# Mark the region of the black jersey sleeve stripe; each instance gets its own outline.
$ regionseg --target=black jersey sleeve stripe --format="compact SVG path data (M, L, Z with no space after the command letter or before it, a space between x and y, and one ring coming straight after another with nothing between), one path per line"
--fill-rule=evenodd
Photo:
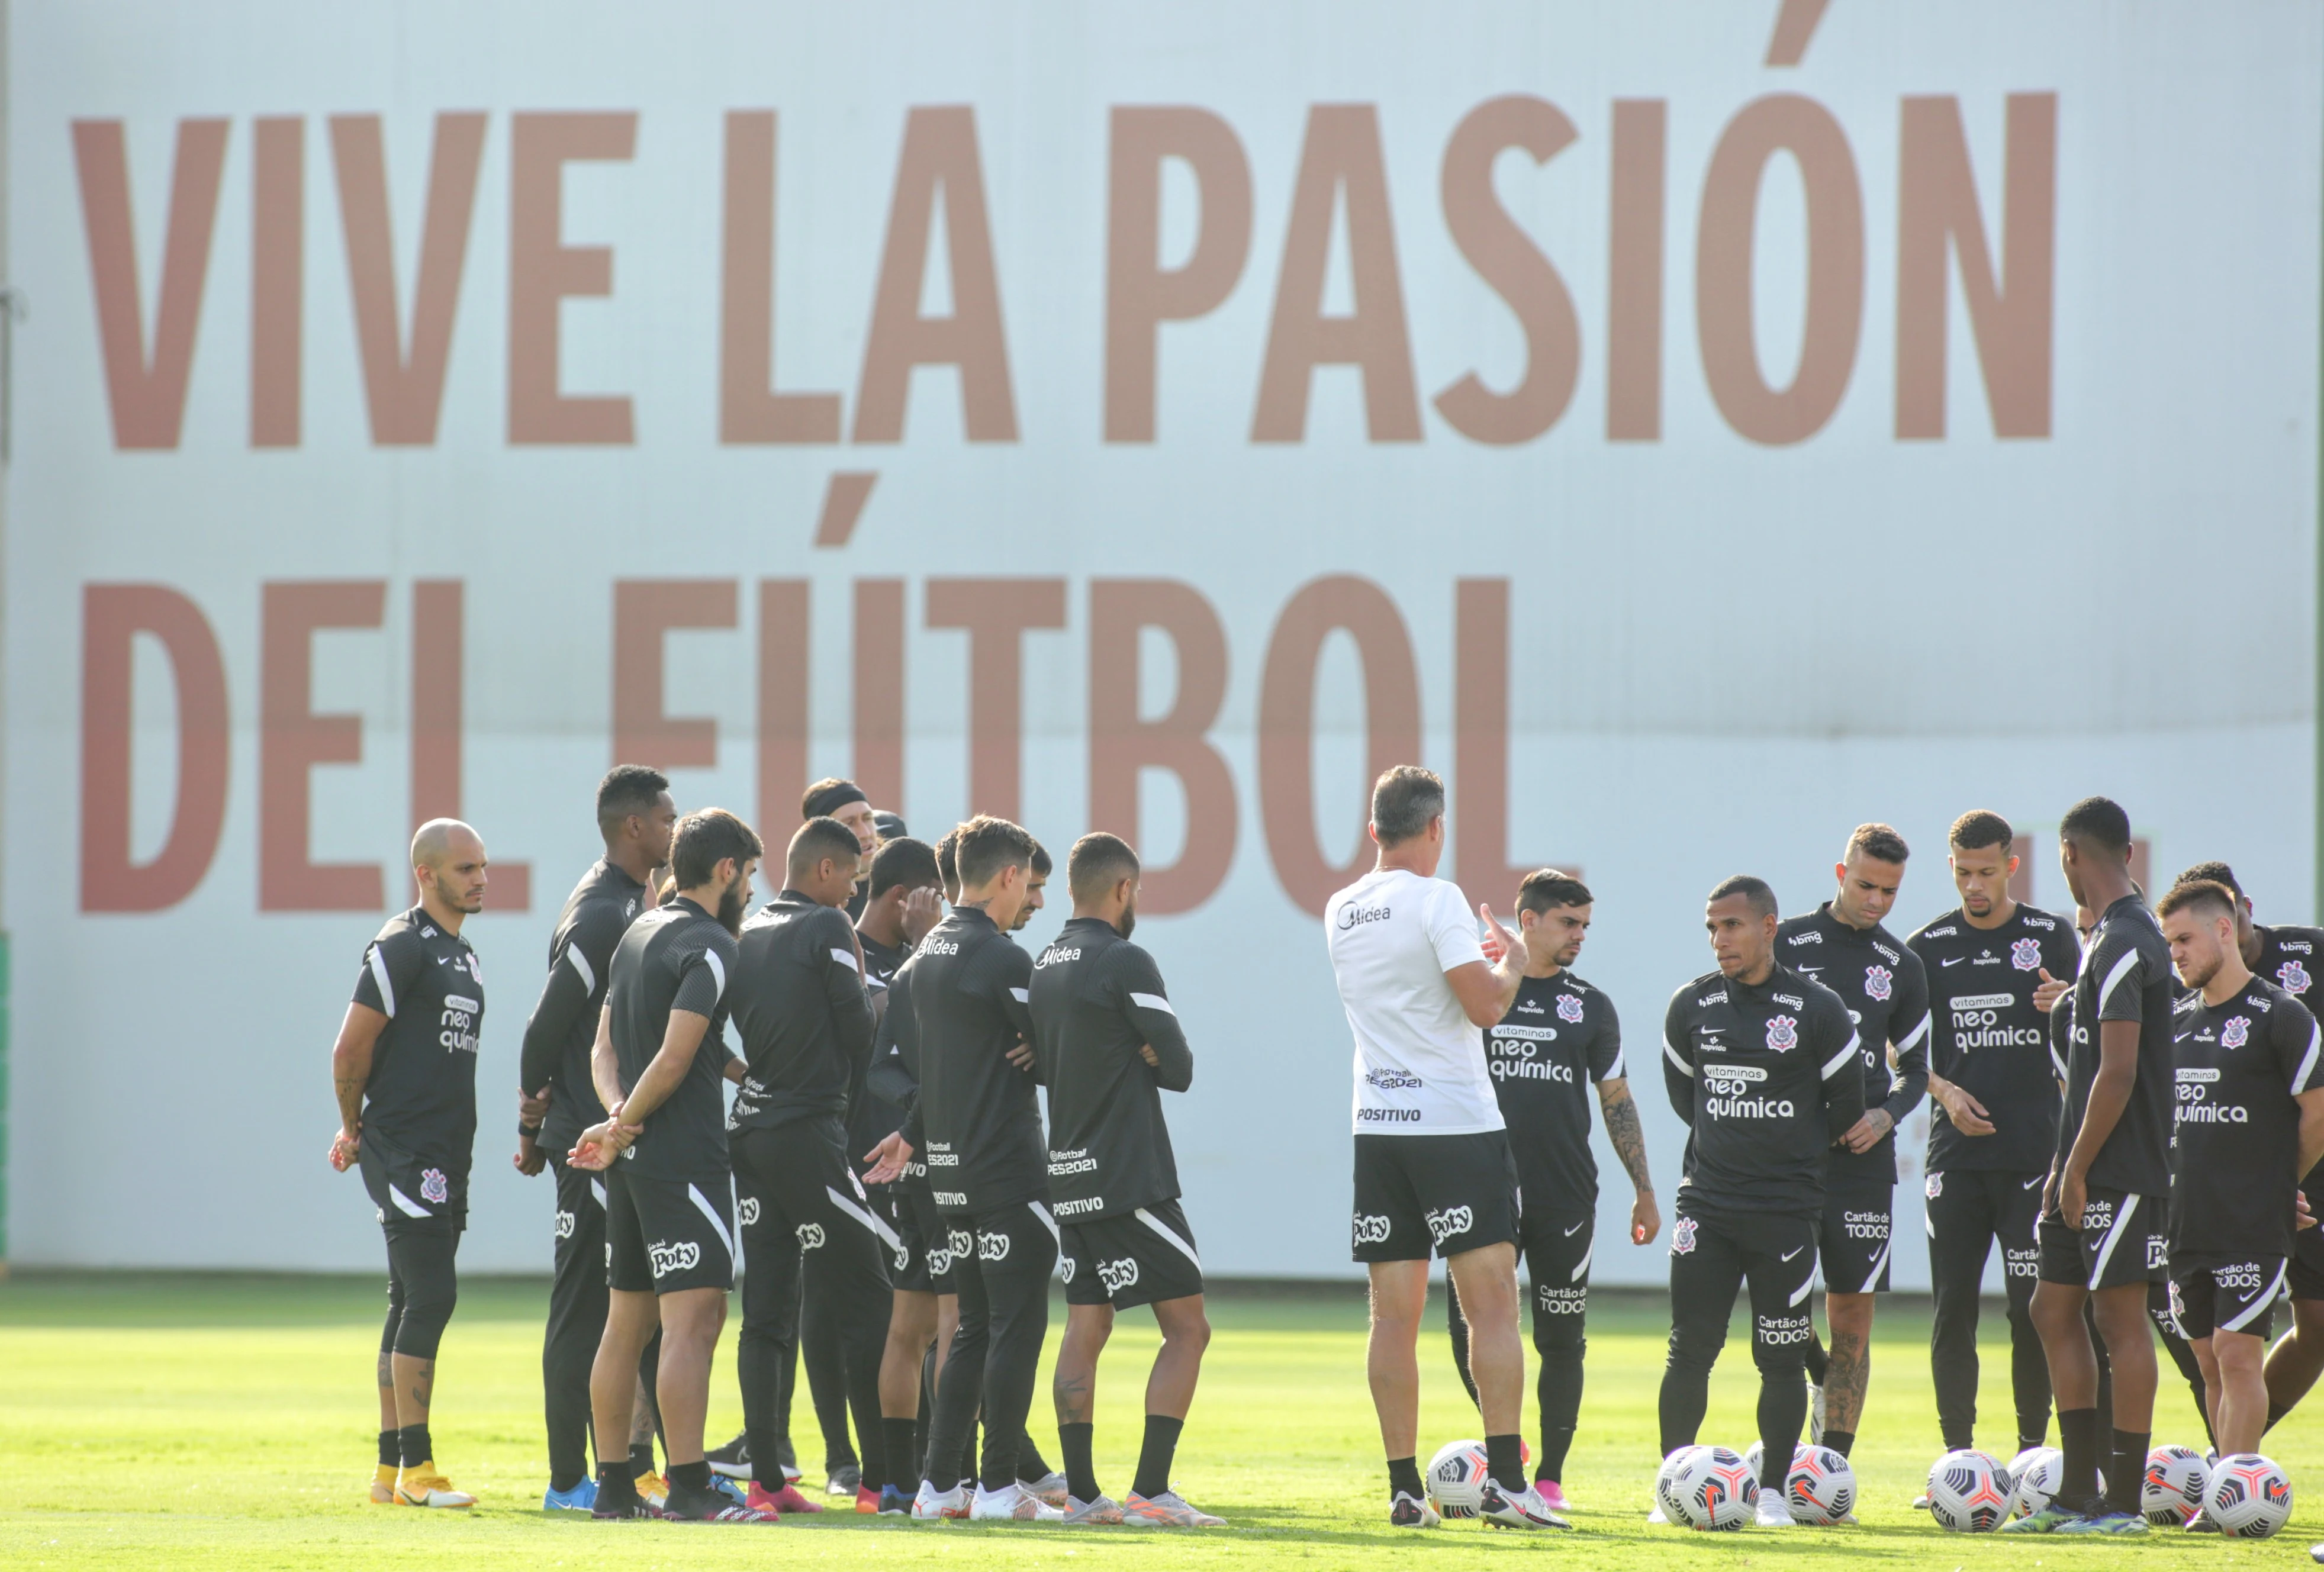
M394 988L380 946L375 941L367 951L367 964L380 997L382 1012L392 1021L396 1014L396 999Z
M1895 1042L1895 1047L1900 1055L1911 1050L1927 1038L1931 1029L1931 1017L1924 1013L1908 1034Z
M1858 1034L1851 1033L1845 1045L1822 1065L1821 1071L1821 1078L1828 1081L1849 1065L1860 1046Z
M594 996L597 986L596 976L586 955L577 943L571 943L565 949L565 958L577 975L586 993Z
M1145 1008L1157 1010L1175 1016L1176 1013L1167 1000L1160 995L1133 991L1128 995L1132 1004Z
M2117 988L2131 970L2137 966L2141 958L2137 948L2132 947L2126 951L2107 974L2099 988L2099 1016L2101 1020L2111 1019L2136 1020L2142 1018L2140 1013L2119 1016L2109 1016ZM2137 989L2134 988L2128 996L2135 1012L2141 1004Z
M2320 1049L2324 1049L2324 1033L2311 1016L2310 1036L2304 1056L2292 1080L2291 1089L2295 1096L2316 1088L2312 1077L2317 1070Z

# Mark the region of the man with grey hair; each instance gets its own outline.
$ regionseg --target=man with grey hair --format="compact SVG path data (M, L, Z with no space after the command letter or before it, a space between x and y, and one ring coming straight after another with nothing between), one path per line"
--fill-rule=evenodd
M358 1166L385 1235L390 1273L389 1308L378 1356L379 1455L369 1499L374 1503L442 1508L471 1507L475 1495L454 1489L434 1464L429 1422L436 1354L457 1296L454 1260L465 1220L476 1117L475 1081L484 998L477 958L460 931L466 917L482 909L486 882L486 851L475 831L459 821L438 818L420 826L410 849L420 902L388 923L369 944L331 1057L341 1123L327 1154L335 1171Z
M1444 850L1444 786L1435 774L1415 766L1397 766L1375 781L1369 832L1379 849L1375 868L1325 905L1326 941L1355 1048L1353 1255L1369 1267L1373 1310L1367 1366L1388 1465L1392 1526L1426 1528L1438 1522L1416 1466L1418 1384L1416 1346L1432 1254L1443 1255L1471 1325L1470 1370L1487 1430L1488 1474L1479 1515L1508 1527L1567 1528L1526 1477L1521 1442L1524 1367L1515 1261L1518 1227L1516 1169L1486 1058L1482 1032L1503 1019L1524 978L1526 948L1480 906L1473 915L1459 887L1434 877ZM1480 917L1498 949L1489 963L1477 931Z

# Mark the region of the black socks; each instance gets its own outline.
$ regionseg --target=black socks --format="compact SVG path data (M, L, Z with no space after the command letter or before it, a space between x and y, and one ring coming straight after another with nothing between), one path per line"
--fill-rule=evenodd
M2136 1516L2142 1512L2142 1487L2151 1434L2113 1430L2112 1434L2112 1460L2107 1471L2107 1503L2110 1509Z
M2096 1408L2058 1411L2057 1420L2063 1458L2061 1483L2054 1503L2070 1510L2084 1511L2098 1500L2097 1479L2098 1458L2098 1414ZM2136 1477L2143 1479L2143 1456Z
M1391 1501L1398 1494L1407 1495L1416 1500L1425 1500L1426 1493L1418 1470L1416 1457L1408 1457L1401 1459L1388 1459L1388 1464Z
M632 1445L626 1463L632 1478L641 1477L653 1472L653 1449L650 1441ZM778 1488L779 1488L779 1475L778 1475Z
M1846 1457L1849 1456L1856 1436L1855 1432L1827 1428L1823 1432L1821 1445Z
M378 1431L378 1461L380 1466L392 1469L400 1466L400 1430L390 1429Z
M669 1465L668 1480L673 1489L683 1488L698 1494L710 1491L711 1472L707 1459L698 1459L691 1463Z
M1074 1500L1084 1504L1095 1502L1101 1494L1094 1474L1093 1459L1093 1424L1089 1422L1073 1423L1060 1422L1058 1431L1069 1493Z
M432 1461L432 1443L428 1424L403 1427L397 1432L400 1463L404 1468Z
M1140 1457L1131 1493L1148 1500L1170 1491L1169 1475L1185 1420L1168 1416L1149 1414L1146 1418Z
M888 1477L877 1483L881 1485L891 1485L908 1495L916 1491L919 1478L918 1460L918 1422L917 1419L900 1419L883 1417L881 1423L884 1459Z

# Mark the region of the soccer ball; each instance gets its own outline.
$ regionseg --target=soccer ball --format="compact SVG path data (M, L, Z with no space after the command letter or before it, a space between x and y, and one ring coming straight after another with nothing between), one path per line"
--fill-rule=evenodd
M1858 1485L1849 1460L1835 1450L1819 1446L1803 1446L1796 1448L1784 1485L1785 1506L1795 1522L1826 1527L1842 1522L1851 1512Z
M1664 1491L1665 1512L1673 1521L1698 1530L1721 1531L1739 1529L1754 1518L1759 1490L1757 1479L1740 1455L1724 1447L1701 1447L1681 1456Z
M2202 1506L2210 1472L2200 1454L2184 1446L2168 1445L2153 1448L2146 1458L2140 1501L2143 1514L2151 1525L2165 1528L2182 1528Z
M1686 1521L1676 1497L1677 1480L1692 1455L1708 1448L1691 1445L1674 1450L1665 1457L1657 1471L1654 1485L1655 1499L1665 1517L1675 1524Z
M2014 1483L2010 1510L2013 1516L2027 1516L2041 1510L2052 1501L2062 1477L2062 1452L2057 1448L2044 1446L2025 1448L2009 1461L2007 1468Z
M2202 1503L2203 1512L2227 1537L2268 1538L2283 1526L2292 1513L2294 1498L2291 1483L2283 1469L2267 1457L2255 1454L2239 1454L2223 1457L2212 1467Z
M1440 1514L1448 1519L1466 1519L1477 1516L1488 1472L1488 1454L1481 1440L1455 1440L1443 1446L1430 1461L1425 1478L1428 1494Z
M1941 1526L1950 1531L1981 1533L1997 1530L2008 1516L2012 1492L2007 1468L1988 1455L1970 1448L1946 1452L1932 1467L1927 1484L1932 1514Z

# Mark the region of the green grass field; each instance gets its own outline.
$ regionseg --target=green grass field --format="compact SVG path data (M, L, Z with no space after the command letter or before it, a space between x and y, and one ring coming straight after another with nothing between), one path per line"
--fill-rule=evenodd
M1176 1469L1182 1490L1235 1525L1206 1534L945 1524L830 1514L761 1531L589 1521L537 1510L547 1471L539 1416L538 1350L546 1282L471 1279L441 1353L434 1426L441 1462L483 1501L473 1512L426 1512L364 1505L376 1420L371 1381L382 1290L353 1279L34 1275L0 1284L0 1564L12 1567L106 1567L617 1568L626 1572L771 1563L819 1567L1116 1568L1359 1567L1388 1553L1468 1567L1484 1558L1581 1557L1593 1568L1838 1565L1844 1558L1928 1567L2304 1563L2306 1547L2324 1536L2324 1408L2294 1417L2270 1439L2302 1494L2295 1523L2274 1541L2232 1543L2161 1534L2101 1544L1946 1536L1908 1504L1938 1447L1922 1318L1902 1301L1885 1318L1875 1359L1871 1410L1855 1459L1866 1496L1857 1528L1712 1537L1646 1526L1664 1332L1651 1300L1601 1293L1593 1312L1583 1430L1567 1474L1579 1532L1522 1537L1467 1523L1404 1535L1386 1528L1376 1432L1362 1380L1363 1304L1350 1292L1213 1298L1214 1341ZM1100 1477L1119 1494L1132 1471L1151 1319L1125 1314L1101 1375ZM1706 1440L1748 1443L1756 1384L1740 1328L1716 1374ZM1440 1341L1424 1347L1424 1453L1477 1427ZM1981 1442L2006 1450L2008 1402L2000 1319L1988 1315ZM2184 1386L2166 1377L2156 1439L2202 1441ZM715 1439L740 1427L730 1348L721 1353L711 1411ZM1045 1385L1033 1432L1055 1459ZM798 1425L803 1458L819 1454L803 1398Z

